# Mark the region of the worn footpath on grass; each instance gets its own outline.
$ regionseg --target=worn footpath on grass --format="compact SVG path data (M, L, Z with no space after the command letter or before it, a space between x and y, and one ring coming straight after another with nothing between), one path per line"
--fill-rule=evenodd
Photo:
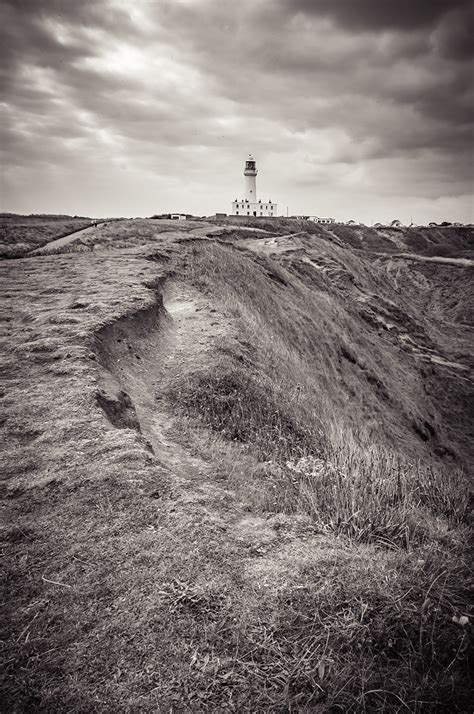
M89 227L92 219L87 217L53 216L40 215L34 216L22 216L2 213L0 217L0 258L18 258L24 256L52 241L56 239L76 232L84 228Z
M45 245L35 251L35 254L39 255L46 254L51 250L67 245L78 239L83 237L93 232L96 226L91 225L85 228L82 228L67 235L49 242Z

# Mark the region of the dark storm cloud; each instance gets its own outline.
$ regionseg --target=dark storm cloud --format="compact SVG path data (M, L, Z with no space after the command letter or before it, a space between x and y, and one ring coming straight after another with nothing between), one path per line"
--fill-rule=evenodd
M298 12L332 18L342 26L349 29L382 30L413 30L435 24L447 13L457 7L469 7L469 0L398 0L394 2L390 0L328 0L284 0L287 11L292 14Z
M433 36L433 42L439 53L443 56L458 61L466 60L470 58L474 55L474 7L470 4L455 9L446 16L436 30Z
M62 18L65 23L81 24L88 15L88 10L90 6L86 3L62 3L52 2L48 3L36 2L32 0L20 0L20 2L5 2L0 11L2 34L1 52L4 63L8 67L13 67L17 64L27 64L31 59L43 65L57 67L62 61L70 61L83 54L87 49L83 44L71 43L66 46L58 40L44 22L45 20ZM95 23L99 19L96 9L94 20ZM71 13L72 8L76 8L76 12Z
M287 2L280 5L280 15L275 12L275 6L243 4L233 13L231 3L207 3L207 12L202 13L202 6L167 3L160 17L171 37L177 37L182 46L207 75L213 75L221 93L238 103L252 103L256 110L275 117L283 117L290 126L343 126L349 133L360 137L366 128L383 143L387 132L387 152L395 149L393 131L386 132L384 115L376 125L364 107L368 104L372 112L379 103L393 114L402 140L406 132L406 118L415 126L411 133L420 138L420 147L426 147L426 137L437 148L437 133L445 145L446 125L450 126L453 147L459 144L458 130L472 119L472 96L471 67L456 57L446 58L449 36L468 19L467 13L453 14L453 9L464 10L467 4L449 2L401 3L392 17L391 3L372 2ZM395 31L365 35L327 25L328 16L349 22L357 9L356 28L392 27ZM399 31L408 24L409 33Z
M469 22L473 20L466 1L445 0L384 2L380 0L259 0L157 0L112 0L9 0L4 5L0 20L6 34L3 44L5 113L3 145L11 166L83 167L106 161L152 170L177 178L185 165L190 175L211 176L211 166L224 164L249 141L263 154L292 158L297 172L295 183L310 186L334 165L334 174L339 181L338 166L352 166L364 172L389 160L410 166L410 176L402 178L403 168L393 173L403 192L422 190L429 195L451 195L453 187L467 181L472 125L472 94ZM439 178L424 179L433 170ZM207 165L201 162L207 150Z

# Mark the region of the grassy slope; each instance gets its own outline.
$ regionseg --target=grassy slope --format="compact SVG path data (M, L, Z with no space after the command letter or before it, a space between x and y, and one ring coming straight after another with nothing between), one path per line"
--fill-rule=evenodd
M425 450L471 462L471 422L468 408L471 329L467 325L468 294L472 294L472 269L445 266L409 265L401 259L373 260L334 245L329 241L300 237L296 247L292 240L287 251L272 245L265 249L265 241L241 241L240 250L206 244L189 263L192 278L202 287L232 302L242 315L242 329L250 331L249 342L258 346L257 356L268 361L259 370L265 373L277 368L282 389L289 395L298 384L300 412L305 409L305 394L312 409L323 409L328 401L339 417L345 413L350 427L361 426L365 432L413 456ZM450 402L442 399L440 385L450 384ZM455 395L460 405L452 402Z
M7 390L3 397L7 450L6 600L9 610L4 636L7 671L4 700L16 711L162 711L181 710L288 711L468 711L467 653L469 629L451 619L467 613L466 490L456 468L470 457L465 408L442 398L439 382L447 379L452 394L461 396L467 384L466 269L411 265L398 258L367 259L327 240L301 237L285 250L234 234L235 246L153 234L139 240L132 221L121 235L154 246L152 261L138 248L88 255L62 255L4 263ZM115 429L95 401L103 378L102 355L93 336L119 317L143 312L120 328L126 343L109 342L107 365L132 397L148 392L164 399L163 417L169 421L168 447L177 447L178 468L157 449L150 453L146 430ZM159 281L171 272L203 295L185 329L197 332L170 361L174 368L157 393L158 366L152 328L160 324ZM203 333L209 352L189 358ZM223 335L212 327L216 313L230 328ZM135 426L133 405L126 410L129 426ZM433 354L460 368L431 362ZM405 346L404 334L412 336L415 346Z
M141 247L145 245L153 245L156 241L161 242L164 233L169 233L182 238L184 233L200 230L204 233L213 228L207 222L188 221L183 225L177 226L177 220L167 220L135 219L131 223L129 218L100 224L91 231L69 244L57 247L53 246L47 249L48 254L59 254L98 251L115 250L123 248Z
M305 220L289 219L275 219L245 218L241 217L237 225L264 228L281 235L300 231L351 247L357 250L397 253L403 251L429 256L471 257L474 246L473 230L471 226L451 227L376 228L359 225L349 226L337 224L323 226ZM223 220L213 221L221 225L235 225L235 217L230 216Z
M44 245L50 241L59 238L86 227L90 225L91 219L84 217L56 216L18 216L14 214L0 214L0 258L12 258L23 257L31 251Z

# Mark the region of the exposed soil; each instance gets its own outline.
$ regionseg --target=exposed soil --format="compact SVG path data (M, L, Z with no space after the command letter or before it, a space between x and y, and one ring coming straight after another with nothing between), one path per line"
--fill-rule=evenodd
M204 462L191 456L183 443L179 443L174 439L173 417L163 397L170 385L178 381L184 382L189 374L208 366L217 341L231 329L228 318L211 307L209 300L190 287L179 283L173 283L165 290L163 303L159 295L157 305L142 314L120 320L99 333L96 339L99 361L103 367L100 380L100 389L113 395L112 399L120 399L120 395L125 393L136 414L141 432L150 444L158 460L173 474L190 476L201 479L206 468ZM124 417L126 421L130 406L124 405Z

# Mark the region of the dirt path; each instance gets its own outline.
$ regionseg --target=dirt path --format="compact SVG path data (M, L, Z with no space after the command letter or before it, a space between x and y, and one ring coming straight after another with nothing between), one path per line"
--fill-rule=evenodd
M108 348L108 374L103 376L102 387L114 401L122 389L129 396L139 422L141 434L151 446L157 464L168 474L173 485L173 495L170 505L178 520L186 519L191 514L203 513L214 523L224 524L228 535L228 546L242 548L244 557L248 547L259 555L275 549L279 544L277 532L265 517L249 514L245 496L239 488L235 489L232 480L216 478L216 462L211 458L204 458L200 449L196 447L195 426L191 426L189 433L183 433L183 422L174 415L165 396L170 387L184 387L187 380L201 370L208 371L223 340L232 334L234 329L228 316L214 308L208 298L190 286L180 283L174 283L164 291L163 310L150 322L137 327L135 318L107 336ZM274 578L279 568L268 561L266 565ZM253 573L258 564L248 561L249 573ZM225 447L220 441L214 457ZM201 536L204 543L207 536L203 529ZM224 461L224 471L230 466ZM312 529L306 524L308 532Z
M228 317L214 310L205 296L179 282L166 289L162 307L158 306L156 313L145 317L138 316L118 323L109 330L103 340L104 360L112 380L106 375L109 384L106 388L112 387L124 389L131 397L143 432L160 454L162 442L168 437L163 432L164 424L170 425L171 416L161 411L162 395L173 384L182 383L186 376L195 372L209 364L218 341L231 331Z
M144 436L149 440L160 463L176 475L187 477L200 476L206 465L200 460L192 457L174 438L175 430L173 417L163 405L162 395L172 384L182 384L188 376L209 364L218 341L230 331L228 319L211 307L208 300L196 291L181 284L175 284L165 292L164 303L165 313L162 317L159 329L137 341L134 346L140 359L124 360L118 365L120 381L127 388L134 403Z
M374 251L371 254L388 260L389 264L393 261L402 259L416 262L429 263L458 267L474 267L474 260L466 258L461 258L438 256L426 256L404 252L400 253L385 253ZM360 250L356 252L363 253Z
M38 249L32 252L33 255L37 255L48 254L52 250L63 246L73 242L78 238L86 234L92 233L96 227L100 223L97 223L69 234L60 238L54 240L50 242Z
M233 482L229 461L221 462L220 449L231 448L222 439L206 458L199 444L200 434L175 419L163 392L174 381L185 385L188 376L210 361L221 341L233 329L229 316L217 311L206 296L177 282L165 292L163 307L159 295L141 286L144 279L150 284L160 276L155 263L127 256L51 256L39 261L11 261L3 267L9 278L7 317L16 314L10 339L17 349L7 366L11 369L10 391L3 396L11 405L11 450L9 457L7 512L2 533L9 545L5 601L8 606L8 648L10 709L82 711L84 707L96 711L125 711L130 700L136 712L174 711L171 697L183 697L183 680L190 697L205 691L206 708L194 697L182 711L237 711L232 702L234 688L245 699L249 681L264 676L251 657L235 658L236 644L229 637L238 625L246 633L248 617L254 617L258 629L263 586L270 588L267 609L273 613L273 589L299 577L299 561L293 554L292 522L283 530L281 517L253 511ZM130 424L113 423L95 400L101 388L108 390L116 407L125 404ZM117 321L96 308L110 303L111 284L118 303ZM43 270L54 265L55 285L48 286ZM193 664L211 659L217 675ZM265 630L252 629L252 635L265 646ZM303 522L306 535L312 537L312 527ZM84 343L94 333L98 341ZM301 532L300 520L293 528Z
M474 267L474 260L464 258L460 258L437 256L425 256L407 253L394 254L393 257L428 263L434 263L459 267Z

